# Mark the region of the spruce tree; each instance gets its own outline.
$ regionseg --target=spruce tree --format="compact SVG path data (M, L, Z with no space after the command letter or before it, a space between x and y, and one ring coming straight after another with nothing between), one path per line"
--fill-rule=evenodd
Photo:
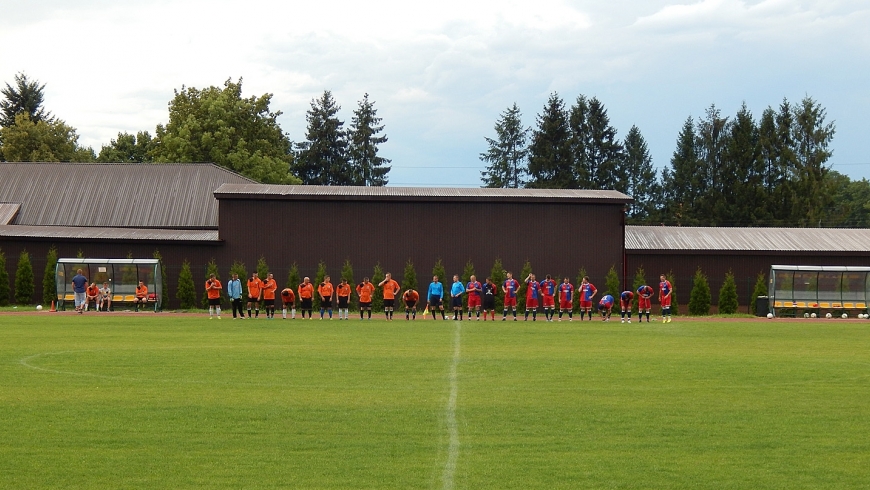
M792 109L794 122L793 130L795 169L794 170L794 188L795 204L792 220L795 225L804 227L820 226L825 210L833 203L832 181L830 177L830 167L826 163L833 154L829 147L835 132L835 126L833 122L826 123L826 111L820 104L810 97L806 97Z
M377 136L385 127L381 124L382 118L377 117L377 111L366 93L354 112L348 134L350 163L353 170L353 185L376 186L385 186L388 182L387 174L390 170L389 159L378 156L378 146L388 141L387 135Z
M495 287L495 307L496 311L502 311L504 306L504 294L501 289L506 277L506 271L500 258L496 258L490 272L490 277Z
M612 265L607 274L605 278L605 291L601 294L599 298L603 296L608 294L612 295L615 299L619 298L621 291L621 282L618 274L616 270L614 265Z
M766 276L763 272L759 272L757 279L754 286L752 296L750 299L750 311L752 315L757 315L757 307L756 302L758 297L768 295L767 280Z
M730 269L726 274L723 284L719 292L718 301L718 312L721 314L733 314L737 313L739 307L737 289L734 275Z
M7 269L7 263L5 254L0 248L0 306L8 306L10 302L10 297L11 293L10 288L9 275Z
M349 259L346 259L343 265L341 272L341 278L347 281L352 287L355 286L354 271L351 263Z
M571 150L571 136L563 100L556 93L552 93L541 114L537 115L537 126L532 132L531 143L529 147L529 161L528 168L529 178L526 187L532 188L549 189L555 188L566 189L573 189L578 187Z
M56 276L56 267L58 258L56 246L52 246L49 250L46 257L46 263L43 278L43 298L42 300L44 305L50 305L52 301L56 301L57 297ZM2 293L0 293L0 301L2 301ZM8 286L8 276L7 278L7 288Z
M320 303L321 305L320 296L318 290L319 286L323 283L324 279L327 274L327 269L326 264L322 261L318 262L318 266L315 277L313 281L314 291L312 304L314 312L320 309Z
M18 305L27 305L31 304L35 288L33 271L29 253L23 249L19 257L15 280L15 300Z
M734 226L752 226L759 222L766 222L770 218L765 201L765 192L764 188L765 172L759 139L759 131L751 113L744 102L734 119L728 127L729 133L724 153L723 163L725 167L721 172L721 207L715 210L717 216L715 222L720 224Z
M574 174L579 188L584 189L593 189L592 177L589 171L589 167L587 159L587 148L591 145L589 123L589 106L588 101L585 96L580 94L569 110L568 120L570 136L570 149Z
M721 112L715 105L711 105L705 112L705 116L698 120L696 127L696 146L698 153L701 177L700 196L694 207L694 217L701 226L715 226L722 222L721 214L723 209L727 207L725 186L727 175L732 171L727 164L725 151L730 143L730 123L727 117L722 117Z
M610 124L609 117L603 105L597 98L593 97L589 102L588 109L587 124L588 138L585 148L586 154L585 159L586 169L585 174L589 176L590 188L599 190L614 189L624 193L628 191L628 174L622 167L622 146L617 137L617 132Z
M480 172L484 187L493 188L521 188L525 182L525 177L528 171L527 164L528 152L527 143L529 130L523 127L522 120L522 115L516 103L504 111L495 125L496 139L485 138L489 149L480 155L480 160L487 163L486 171Z
M185 259L180 270L177 285L176 298L179 302L181 309L191 309L195 307L197 294L190 265L190 263Z
M711 294L707 278L703 273L699 267L694 277L692 290L690 294L689 307L689 314L696 316L709 315L711 303Z
M412 289L416 290L420 293L421 299L425 294L419 291L418 287L417 276L415 268L413 263L410 258L409 258L404 268L404 273L403 277L402 286L406 289Z
M466 264L463 271L461 278L463 285L467 285L470 281L470 277L475 274L474 266L471 260L469 259Z
M517 310L521 312L525 310L526 306L526 299L527 287L524 281L528 276L529 274L533 273L533 269L529 260L527 258L519 275L520 276L514 275L514 278L519 282L520 286L517 292Z
M0 102L0 126L7 127L15 125L15 119L17 115L22 114L27 115L28 119L34 123L42 121L49 123L55 120L43 107L45 84L41 84L36 80L30 80L25 73L19 73L14 76L14 87L7 82L1 92L5 99Z
M294 294L298 294L298 286L302 283L300 276L297 263L294 262L288 271L287 282L286 287L290 288L294 290Z
M265 281L270 271L267 263L264 256L260 255L262 256L258 260L256 269L259 278L263 281Z
M635 200L629 207L628 218L630 223L644 223L657 216L656 207L659 201L661 193L661 187L658 181L656 171L653 166L647 143L637 127L632 126L623 143L624 149L622 155L624 160L623 167L628 183L626 193Z
M153 258L158 260L159 267L161 272L161 290L165 296L168 287L166 267L163 261L162 256L158 249L155 249L153 253ZM165 298L160 298L161 303L163 303ZM154 291L155 294L158 291Z
M305 185L353 185L355 181L355 174L350 164L347 135L343 127L344 123L337 118L337 114L341 107L336 104L331 92L326 90L320 98L311 101L311 107L306 116L307 124L306 141L298 145L299 151L292 169Z
M377 263L373 270L371 281L375 285L375 290L372 296L372 311L383 311L383 288L378 286L379 283L385 279L385 273L379 262Z
M665 168L662 173L663 198L666 204L663 213L664 223L688 226L697 225L698 221L695 217L695 204L706 191L696 143L696 137L694 120L690 117L685 121L678 137L677 147L671 159L670 168Z

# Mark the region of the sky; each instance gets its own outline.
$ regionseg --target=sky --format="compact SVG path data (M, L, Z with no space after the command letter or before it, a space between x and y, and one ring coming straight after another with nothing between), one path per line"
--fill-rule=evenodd
M0 83L11 83L19 71L45 84L45 108L77 129L81 144L98 150L121 132L154 131L157 124L168 122L168 103L181 86L205 88L243 77L243 97L273 93L271 110L283 112L278 121L291 140L303 141L310 102L329 89L342 109L338 116L349 125L353 110L367 92L374 103L389 139L380 149L380 155L392 160L389 185L478 187L485 164L479 159L501 113L515 103L522 109L524 125L533 127L550 94L558 93L569 106L580 95L599 98L622 139L635 124L646 139L656 168L668 166L680 128L688 117L699 117L714 103L724 115L733 116L744 102L757 119L766 107L811 96L827 110L827 120L836 124L831 167L855 179L870 178L870 157L866 143L870 126L870 3L865 0L792 1L687 0L535 1L500 0L419 2L397 1L197 1L189 0L120 2L105 0L0 1Z

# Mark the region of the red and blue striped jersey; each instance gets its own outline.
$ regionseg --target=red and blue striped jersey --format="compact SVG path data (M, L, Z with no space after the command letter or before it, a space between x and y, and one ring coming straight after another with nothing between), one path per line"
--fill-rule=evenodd
M537 281L531 280L526 282L527 288L527 293L526 295L528 299L536 299L540 297L540 285Z
M505 292L505 296L509 298L516 297L518 290L520 286L518 281L512 278L504 281L503 286Z
M587 284L582 284L579 288L580 297L585 301L591 301L593 296L597 293L597 288L591 283L585 283Z
M466 290L470 296L480 297L481 293L482 287L480 282L476 281L471 281L467 283Z
M555 295L556 291L556 284L554 280L550 279L546 279L540 282L541 291L543 295L547 297L551 297Z
M573 294L574 288L572 284L568 283L561 283L558 288L559 297L560 301L565 301L569 302L573 300Z

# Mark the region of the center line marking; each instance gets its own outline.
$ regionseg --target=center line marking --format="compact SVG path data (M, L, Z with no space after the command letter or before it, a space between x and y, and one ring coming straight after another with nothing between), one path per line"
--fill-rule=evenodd
M454 335L454 350L449 375L450 391L446 411L446 421L449 437L449 441L446 460L443 475L443 489L449 490L454 488L454 478L459 451L459 440L458 427L456 419L456 407L458 392L458 365L460 357L461 322L457 321L455 323L456 327Z

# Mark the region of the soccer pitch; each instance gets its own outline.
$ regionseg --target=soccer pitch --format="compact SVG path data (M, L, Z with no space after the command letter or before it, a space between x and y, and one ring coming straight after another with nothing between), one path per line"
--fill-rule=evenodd
M870 322L854 320L676 320L672 323L566 322L486 322L358 320L270 320L208 320L206 315L44 313L29 315L0 314L0 488L564 488L868 488L870 480Z

